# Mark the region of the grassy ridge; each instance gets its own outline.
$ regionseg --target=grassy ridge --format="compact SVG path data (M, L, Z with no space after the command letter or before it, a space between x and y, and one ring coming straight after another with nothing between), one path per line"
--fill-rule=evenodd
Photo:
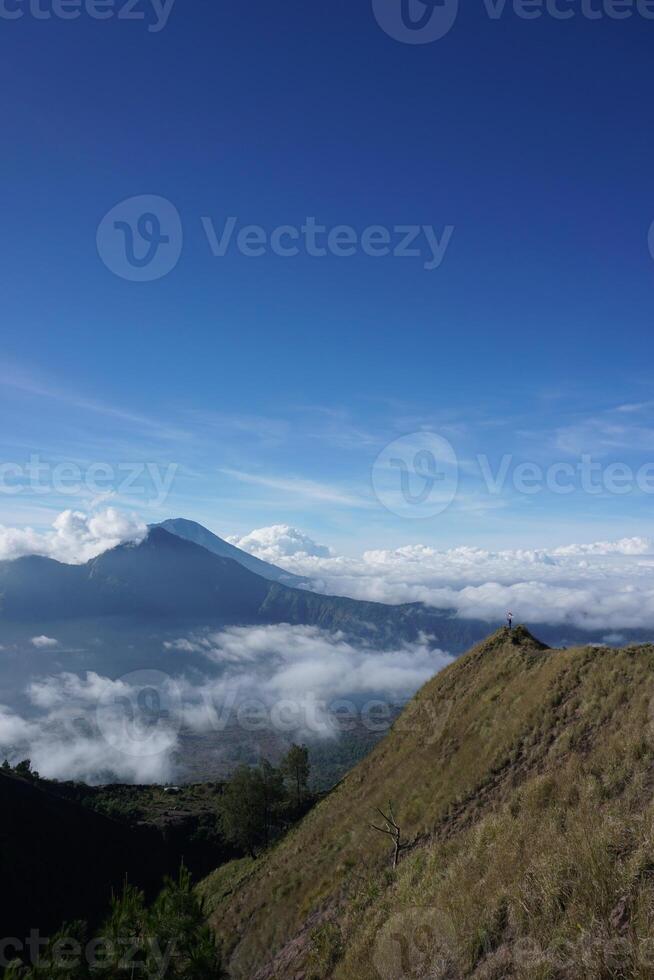
M288 837L260 860L233 862L207 878L200 887L235 978L305 976L397 980L403 976L481 977L650 977L654 975L654 738L650 708L654 692L654 646L547 650L520 627L510 635L502 629L442 672L422 689L390 733ZM369 828L376 810L390 799L406 845L397 871L391 870L389 839Z

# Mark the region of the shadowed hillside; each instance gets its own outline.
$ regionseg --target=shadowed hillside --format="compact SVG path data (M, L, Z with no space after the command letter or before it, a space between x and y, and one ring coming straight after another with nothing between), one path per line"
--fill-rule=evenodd
M654 672L654 647L547 649L521 627L511 633L501 629L425 685L383 741L279 845L258 860L232 862L209 877L200 887L236 978L324 977L395 980L405 977L545 978L650 977L654 974L654 739L651 724ZM385 825L376 807L387 813L390 800L403 845L397 870L392 870L392 838L371 828L371 823Z
M46 783L39 784L0 770L0 921L4 936L26 937L33 927L47 932L60 927L62 919L85 919L94 924L105 914L112 892L119 893L126 877L151 893L160 887L163 873L176 870L173 862L168 860L162 837L153 829L131 827L58 796Z

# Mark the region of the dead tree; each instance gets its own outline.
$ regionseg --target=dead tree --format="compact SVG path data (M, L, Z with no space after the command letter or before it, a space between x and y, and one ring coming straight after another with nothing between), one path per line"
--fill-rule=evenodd
M400 851L402 846L401 841L401 832L400 828L395 821L391 802L389 801L388 809L389 815L385 814L381 809L376 808L386 823L386 827L380 827L374 824L369 825L374 829L391 837L394 843L393 866L394 870L397 866Z

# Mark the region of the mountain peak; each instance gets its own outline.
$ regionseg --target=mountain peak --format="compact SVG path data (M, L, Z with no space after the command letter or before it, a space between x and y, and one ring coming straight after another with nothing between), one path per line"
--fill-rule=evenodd
M294 587L310 587L309 580L296 575L246 552L221 538L199 523L185 518L167 519L158 525L152 525L151 528L160 528L171 534L200 546L220 557L232 559L250 571L267 580Z
M160 525L155 525L150 527L147 535L137 547L149 546L154 547L166 547L181 550L188 550L192 543L185 539L170 532Z
M532 651L544 651L550 649L547 645L534 636L524 624L517 624L510 629L506 626L501 627L475 647L474 651L478 653L490 653L508 645Z

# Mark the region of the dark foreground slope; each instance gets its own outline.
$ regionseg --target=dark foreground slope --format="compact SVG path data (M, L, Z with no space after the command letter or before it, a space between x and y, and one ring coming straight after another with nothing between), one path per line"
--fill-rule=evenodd
M233 978L345 978L395 980L405 977L546 978L651 978L654 974L654 735L652 728L654 646L549 650L520 628L511 635L502 630L448 667L421 690L392 731L282 843L256 861L237 861L218 870L200 886L229 959ZM391 840L369 826L383 823L376 806L385 810L390 799L405 844L397 870L391 869Z
M112 892L120 893L125 877L152 893L160 887L163 874L177 869L167 867L164 843L153 830L132 828L58 796L43 785L0 771L0 935L25 939L33 927L45 935L61 926L63 920L84 919L94 924L105 915Z
M166 875L176 877L182 863L195 878L240 853L221 836L216 814L221 784L194 784L169 795L161 786L109 785L95 788L79 783L51 782L0 770L0 936L26 937L34 927L46 936L66 922L82 918L93 928L106 916L112 892L119 896L126 880L153 896L159 891Z

